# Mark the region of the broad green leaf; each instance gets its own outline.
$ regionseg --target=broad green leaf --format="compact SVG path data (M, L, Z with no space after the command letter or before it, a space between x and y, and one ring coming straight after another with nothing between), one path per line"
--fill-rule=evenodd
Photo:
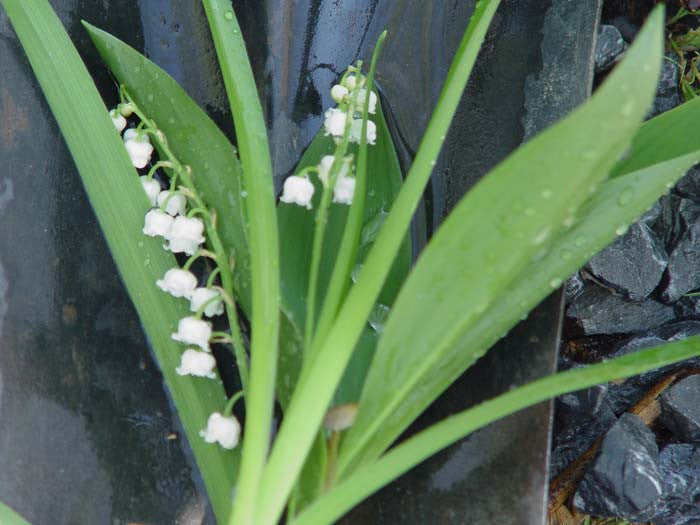
M216 515L222 520L227 516L231 505L230 494L239 459L237 450L227 451L215 445L206 444L199 436L199 431L206 426L209 413L222 410L226 393L218 381L180 376L175 373L183 348L169 337L176 329L177 321L189 313L186 303L161 292L153 283L176 264L174 257L162 249L162 240L146 237L141 232L144 216L149 207L149 203L134 169L90 76L57 17L45 0L0 0L23 46L70 150L120 273L150 341L200 469Z
M100 55L114 75L149 117L155 121L181 162L192 167L197 187L203 198L217 213L219 218L218 230L225 246L236 259L234 277L237 299L246 313L251 314L250 263L243 197L244 193L241 167L234 148L226 137L208 116L166 72L128 45L111 35L85 22L84 24Z
M324 525L335 522L354 506L380 488L432 455L474 431L508 415L556 396L586 388L600 383L628 377L699 355L700 351L700 338L694 337L682 341L671 343L606 362L551 375L510 391L452 416L411 437L391 450L377 461L360 468L315 502L299 517L291 521L289 525Z
M303 355L299 351L305 322L307 289L309 280L309 261L315 225L314 212L296 205L279 202L278 207L278 222L280 234L281 274L282 306L283 310L296 329L300 339L288 341L281 340L280 373L278 388L283 405L287 403L299 372ZM390 135L379 103L376 114L370 118L377 124L377 140L375 146L368 146L368 183L364 211L365 225L358 253L357 265L361 265L368 250L376 238L376 226L390 209L402 183L401 171ZM349 207L341 204L332 204L329 210L328 221L319 276L320 283L317 301L323 300L335 261L335 257L341 241ZM340 387L339 403L358 400L364 374L369 363L377 337L375 332L368 325L358 346L358 357L349 369ZM411 260L410 239L406 236L379 298L380 303L390 306L408 272ZM297 170L316 165L324 155L331 155L335 149L334 140L321 129L304 154L298 165ZM311 176L316 189L313 202L314 210L318 205L322 189L317 177ZM356 147L349 151L356 155Z
M30 525L28 521L23 518L12 509L6 505L0 502L0 523L4 525Z
M292 490L299 472L312 445L319 427L360 337L410 225L411 218L421 198L446 134L491 21L499 4L499 0L483 0L476 3L471 17L449 70L437 104L407 176L382 229L367 256L357 282L351 288L327 335L320 344L320 349L308 366L308 372L301 377L292 397L269 458L262 481L259 506L260 514L258 525L271 525L277 521ZM296 449L297 455L291 458L287 452Z
M306 309L306 300L309 277L309 261L315 224L314 215L323 188L315 176L314 210L309 210L282 202L278 204L281 261L282 307L286 315L282 326L286 335L280 338L280 362L277 392L284 408L287 404L300 373L303 357L302 346ZM376 230L391 207L402 183L400 165L379 103L372 119L377 125L377 140L375 146L368 146L368 184L364 209L365 224L357 255L357 265L361 264L376 237ZM336 393L334 405L357 401L378 339L378 333L367 324ZM341 241L349 209L346 205L332 204L330 208L320 271L319 304L324 298ZM300 511L318 494L325 474L326 456L325 443L318 439L302 472L297 494L297 507ZM381 304L391 304L408 272L411 261L410 239L406 237L379 298ZM332 154L336 148L332 137L326 136L322 128L300 160L297 170L318 164L322 156ZM357 147L349 151L357 156Z
M516 278L531 280L524 271L545 254L552 241L574 220L574 213L587 196L608 174L633 137L653 98L662 56L663 13L658 9L652 15L624 60L590 100L562 121L525 144L494 169L463 198L430 242L397 298L370 368L360 402L358 417L341 444L339 472L345 474L359 463L376 458L422 410L486 350L478 345L459 345L466 335L489 311L508 299ZM636 78L634 89L627 83L627 78ZM501 336L511 326L499 325Z

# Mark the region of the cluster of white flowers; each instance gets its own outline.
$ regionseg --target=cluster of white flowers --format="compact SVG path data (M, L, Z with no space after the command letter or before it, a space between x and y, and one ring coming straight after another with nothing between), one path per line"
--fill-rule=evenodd
M213 412L209 417L207 427L205 430L200 431L200 435L208 443L213 443L218 442L224 449L232 449L236 447L239 441L241 429L240 425L235 417L231 416L227 417L217 412Z
M351 118L349 141L359 143L361 139L362 119L357 117L361 114L368 96L369 96L368 109L369 114L375 114L378 100L376 93L363 87L364 77L359 80L355 74L345 75L341 83L334 85L331 89L331 96L335 102L339 104L339 108L329 108L324 115L324 126L326 135L331 135L338 141L343 137L348 118ZM366 131L366 139L368 144L375 144L377 136L376 124L368 119ZM353 99L356 100L356 106L350 103Z
M211 323L201 318L221 315L224 311L223 297L218 289L210 286L199 287L197 277L188 269L189 263L183 268L171 268L155 283L158 288L174 297L188 299L190 310L196 314L179 319L177 331L171 335L172 339L195 348L186 348L181 356L180 364L175 370L178 375L217 379L216 361L211 353L210 344L213 333ZM145 215L143 234L153 237L162 237L168 242L164 247L174 253L184 253L196 259L205 240L205 224L200 218L187 216L187 197L175 188L163 189L159 181L153 178L153 172L162 164L155 164L148 175L140 176L140 181L152 207ZM118 133L122 133L125 147L134 167L141 169L150 163L154 149L145 130L138 128L125 129L127 125L126 117L132 116L135 108L131 103L123 103L108 113ZM234 416L215 412L209 417L207 428L200 433L207 443L218 443L224 448L233 449L240 439L240 425ZM156 130L156 136L159 141L163 134Z
M378 100L376 93L367 90L364 86L365 78L354 74L346 74L340 84L334 85L331 89L331 97L340 106L336 108L330 108L325 112L324 126L326 135L332 135L338 144L345 133L346 124L350 118L349 142L360 143L362 131L362 122L361 113L368 96L368 113L375 114ZM301 174L289 176L284 182L281 202L298 205L311 209L315 188L313 183L305 172ZM352 172L352 156L343 159L333 189L333 202L348 205L352 204L356 182ZM332 155L323 156L318 166L309 171L315 171L324 187L328 187L331 169L336 158ZM376 124L368 119L366 127L366 140L368 144L374 145L377 137Z

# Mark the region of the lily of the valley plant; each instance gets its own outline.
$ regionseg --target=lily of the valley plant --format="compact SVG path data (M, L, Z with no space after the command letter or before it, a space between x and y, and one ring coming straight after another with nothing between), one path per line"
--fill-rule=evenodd
M253 76L230 0L203 0L233 115L238 147L234 147L206 115L165 72L130 47L85 22L85 28L119 84L120 104L107 109L68 37L46 0L0 0L20 39L70 149L114 257L155 352L203 476L218 521L235 525L274 525L286 514L287 524L329 525L366 497L435 452L496 419L553 396L644 371L700 354L700 342L691 339L542 379L467 409L397 444L400 434L469 366L554 289L639 216L700 158L700 101L696 100L642 124L656 88L663 51L663 9L656 9L619 66L586 104L514 152L470 191L441 226L412 269L407 232L499 0L481 0L475 8L416 156L403 181L373 79L385 34L380 38L370 62L355 62L328 88L336 106L325 110L323 126L293 174L285 179L280 196L274 193L267 134ZM227 347L235 357L240 389L226 396L211 345ZM273 411L277 403L285 413L273 439Z

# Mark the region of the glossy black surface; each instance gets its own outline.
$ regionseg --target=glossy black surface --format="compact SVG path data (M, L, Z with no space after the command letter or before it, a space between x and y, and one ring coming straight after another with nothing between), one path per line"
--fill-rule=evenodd
M3 167L0 171L0 497L36 524L203 523L204 507L185 445L174 434L178 426L133 310L125 294L65 146L4 13L0 9L0 157ZM328 90L339 73L356 57L367 57L381 29L390 31L378 76L404 166L410 163L473 5L473 0L355 0L235 0L266 110L278 183L288 174L321 124L323 110L331 105ZM418 220L417 235L422 238L478 177L531 134L581 101L589 90L591 50L598 0L503 1L439 163L426 208L427 226ZM550 406L542 405L486 429L434 458L350 514L354 523L541 523L543 511ZM109 104L117 95L78 23L82 17L134 45L171 73L232 137L232 128L202 8L192 0L106 0L98 2L52 0ZM442 398L431 411L431 420L553 369L559 322L559 299L554 297Z

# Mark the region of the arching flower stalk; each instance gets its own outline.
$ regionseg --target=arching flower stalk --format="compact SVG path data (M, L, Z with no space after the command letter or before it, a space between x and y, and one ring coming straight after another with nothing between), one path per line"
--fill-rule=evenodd
M152 207L145 215L143 234L154 237L162 237L166 242L164 249L190 256L182 268L172 268L154 283L163 291L189 302L189 308L195 314L179 320L177 331L171 335L174 340L199 348L186 348L176 374L201 378L217 378L215 358L211 355L210 342L228 342L232 344L244 393L248 380L248 359L240 329L236 307L233 297L232 255L225 252L217 230L215 211L204 202L197 190L190 167L182 164L170 150L167 139L154 122L148 118L122 87L120 91L122 102L109 113L119 134L126 128L126 117L134 116L139 119L138 127L124 130L124 144L134 166L142 170L151 162L155 144L163 159L152 164L147 174L139 177ZM228 410L229 415L211 414L207 430L201 434L207 442L218 442L223 448L234 448L238 442L241 427ZM205 286L199 286L199 279L191 270L192 263L201 256L209 257L216 264ZM213 331L211 323L201 317L214 317L226 313L231 334L223 334ZM157 172L161 181L169 179L169 187L164 190L156 177ZM222 286L216 286L214 281L218 277ZM206 242L211 250L202 248Z

